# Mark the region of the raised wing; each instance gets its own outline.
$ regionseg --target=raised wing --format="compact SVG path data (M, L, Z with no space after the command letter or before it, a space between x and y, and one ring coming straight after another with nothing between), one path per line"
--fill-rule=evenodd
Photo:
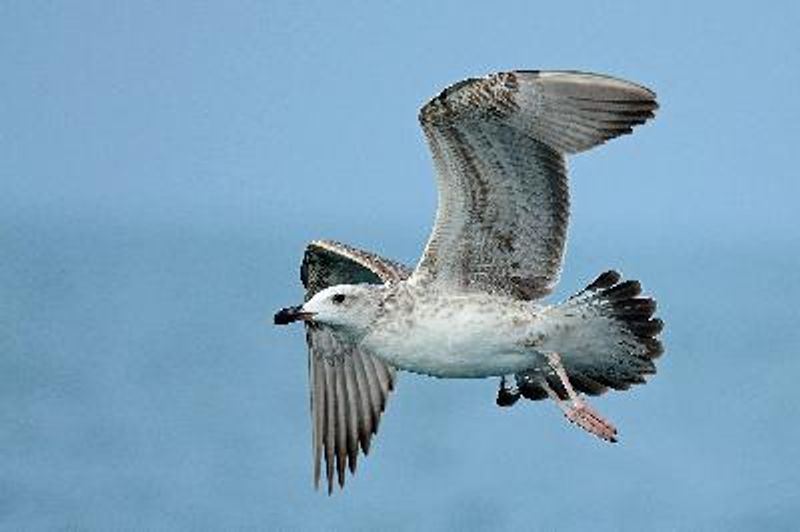
M652 117L657 106L654 93L633 83L598 75L581 73L516 71L463 81L448 88L421 109L420 121L430 147L437 174L439 204L434 227L422 258L413 275L417 281L446 284L452 289L488 291L526 300L539 298L549 293L558 280L564 251L569 211L569 198L565 154L577 153L632 131L632 127Z
M315 487L319 486L322 458L324 454L329 495L333 491L334 475L343 488L346 468L355 473L360 448L367 455L372 436L377 433L380 418L395 380L395 370L379 359L342 338L332 328L317 324L307 324L306 330L309 354L310 404L311 408ZM361 250L334 241L314 241L307 247L301 269L301 279L306 290L306 301L323 288L340 284L370 283L379 284L397 281L408 277L412 271L402 265Z

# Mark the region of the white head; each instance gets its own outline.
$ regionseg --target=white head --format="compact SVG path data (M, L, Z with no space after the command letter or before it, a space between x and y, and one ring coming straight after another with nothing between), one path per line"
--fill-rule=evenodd
M327 288L314 295L311 299L301 306L282 309L275 317L275 322L281 324L299 320L309 321L332 326L343 330L349 334L357 337L363 335L375 317L382 299L383 285L359 284L357 285L339 285Z

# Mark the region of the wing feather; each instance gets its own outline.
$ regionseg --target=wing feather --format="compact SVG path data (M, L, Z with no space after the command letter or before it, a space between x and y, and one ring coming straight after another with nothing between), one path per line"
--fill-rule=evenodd
M332 493L333 487L335 452L336 433L335 414L335 374L332 365L323 360L322 367L323 365L325 384L324 398L325 406L325 422L323 431L324 439L326 471L326 475L328 486L328 494Z
M360 353L356 351L351 357L353 365L353 371L358 388L359 432L359 442L362 450L365 455L369 453L371 438L373 433L373 429L378 425L379 418L375 419L372 406L371 392L364 368L360 358Z
M324 361L323 357L309 356L309 371L311 388L310 399L310 409L312 413L312 427L314 474L314 484L318 487L321 473L321 460L322 456L325 421L326 403L325 386Z
M344 400L348 407L347 426L347 442L348 462L351 474L354 474L357 466L358 453L359 447L359 389L356 379L352 357L346 357L343 362L345 366L343 370L346 397Z
M344 487L345 475L349 455L348 446L347 409L348 405L344 385L344 376L345 372L344 361L338 362L342 370L334 372L336 384L335 387L335 408L336 412L335 427L335 446L337 477L340 487Z
M358 358L366 383L366 395L369 400L369 404L371 420L370 435L377 433L379 426L382 410L383 412L385 398L383 395L380 383L373 362L375 358L360 352Z

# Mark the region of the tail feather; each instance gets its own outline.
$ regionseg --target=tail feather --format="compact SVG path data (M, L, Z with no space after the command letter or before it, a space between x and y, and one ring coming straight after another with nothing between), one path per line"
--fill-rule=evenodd
M641 294L641 284L637 281L633 280L629 280L617 284L600 292L599 296L611 302L621 302L630 300Z
M663 347L657 337L665 326L661 319L653 317L657 309L656 301L649 297L640 297L642 293L641 282L634 280L620 281L621 277L618 272L611 270L602 274L582 291L568 299L562 305L589 309L593 309L603 316L615 318L619 325L638 340L644 349L644 355L648 358L656 358L663 353Z
M654 360L663 353L663 347L658 337L664 326L662 320L654 317L657 306L653 298L642 296L641 283L632 280L622 281L619 272L611 270L601 274L584 289L560 304L549 309L553 325L553 344L547 347L559 352L572 384L577 391L590 395L600 395L609 389L624 390L635 384L646 383L646 376L657 372ZM517 386L524 397L535 400L548 397L538 380L540 374L533 372L517 374ZM551 388L562 397L567 396L561 385L548 379Z
M618 283L621 277L619 273L613 270L610 270L603 273L582 291L579 295L588 291L592 291L609 288Z

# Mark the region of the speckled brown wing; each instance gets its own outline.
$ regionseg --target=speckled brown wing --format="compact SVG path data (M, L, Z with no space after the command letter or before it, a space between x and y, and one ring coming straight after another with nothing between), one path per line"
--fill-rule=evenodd
M365 455L369 452L372 436L377 433L380 419L395 381L395 370L369 353L357 347L328 326L307 323L306 332L309 351L310 404L312 423L315 486L319 486L323 455L329 495L337 478L340 488L344 486L346 468L355 473L360 448ZM370 253L334 241L314 241L307 247L301 269L301 279L306 290L306 301L322 289L340 284L372 283L377 284L393 282L407 278L412 271L399 264Z
M436 169L439 201L435 224L422 258L413 275L416 281L448 285L449 290L488 291L529 301L550 293L558 280L564 252L569 212L569 197L565 155L579 152L629 132L652 116L657 106L654 93L633 83L599 75L570 72L542 72L516 71L463 81L448 88L424 106L420 113L420 122L426 136Z

